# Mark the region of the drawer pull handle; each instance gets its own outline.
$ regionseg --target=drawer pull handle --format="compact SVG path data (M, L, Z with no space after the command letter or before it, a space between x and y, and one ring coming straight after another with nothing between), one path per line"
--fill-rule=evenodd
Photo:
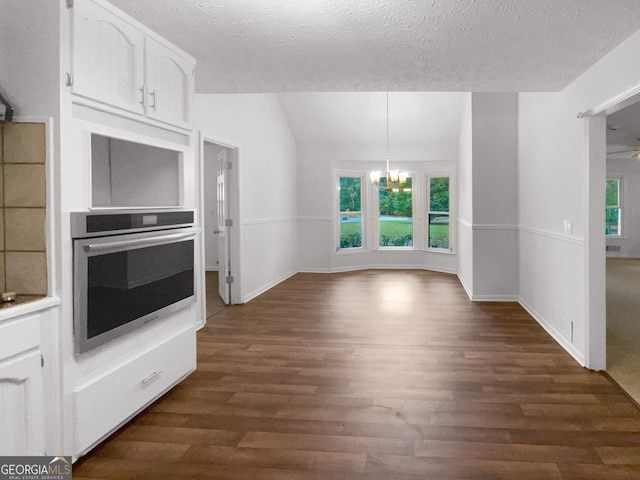
M162 374L162 370L158 370L160 371L156 371L153 373L148 377L141 381L142 385L145 385L150 382L157 377Z

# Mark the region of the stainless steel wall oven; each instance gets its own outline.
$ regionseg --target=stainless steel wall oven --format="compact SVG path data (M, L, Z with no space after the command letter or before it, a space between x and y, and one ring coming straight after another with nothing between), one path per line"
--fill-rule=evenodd
M194 210L141 211L118 210L71 213L71 222L74 256L74 334L76 355L85 352L195 302L195 245Z

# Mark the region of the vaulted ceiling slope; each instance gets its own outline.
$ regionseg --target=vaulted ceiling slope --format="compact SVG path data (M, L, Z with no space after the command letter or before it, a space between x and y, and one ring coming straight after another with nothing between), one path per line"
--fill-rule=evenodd
M340 146L384 146L386 142L386 97L384 92L309 92L280 94L277 96L292 132L298 144L314 144ZM459 142L463 103L466 94L457 92L390 92L389 97L389 138L392 150L395 145L414 146L442 145L456 150Z
M198 93L294 92L310 91L559 91L639 28L640 20L639 0L150 0L109 0L114 4L194 56L198 61L196 87Z

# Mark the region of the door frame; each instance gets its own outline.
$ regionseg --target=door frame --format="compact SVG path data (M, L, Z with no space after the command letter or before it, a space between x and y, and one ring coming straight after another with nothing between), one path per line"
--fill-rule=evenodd
M243 303L241 283L241 237L239 163L239 148L231 143L214 135L207 134L200 130L199 135L198 187L199 223L201 227L200 262L203 291L204 292L205 282L204 273L205 269L204 212L204 193L205 189L204 174L204 163L205 159L204 150L205 143L209 143L229 149L230 153L228 161L232 164L225 179L225 184L227 196L229 217L233 220L233 225L226 236L229 246L229 260L234 281L231 285L230 294L230 304L239 304ZM203 317L206 323L206 306L203 301L204 312Z
M616 112L632 104L640 101L640 84L585 112L578 113L578 118L585 118L585 152L586 158L585 181L585 197L587 201L585 212L585 294L587 325L585 343L585 355L586 367L593 370L606 370L606 249L604 209L605 199L606 165L606 116Z

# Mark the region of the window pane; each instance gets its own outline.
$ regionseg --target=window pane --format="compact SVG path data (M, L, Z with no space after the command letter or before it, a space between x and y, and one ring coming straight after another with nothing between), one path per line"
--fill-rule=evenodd
M340 192L339 219L340 236L339 245L341 249L362 247L362 226L361 203L361 177L339 177Z
M362 247L362 220L360 214L340 214L340 249L351 248L357 248Z
M379 192L379 242L380 246L411 247L413 243L412 202L412 179L408 178L404 187L398 189L386 191L382 189ZM386 187L386 180L384 177L380 182L381 186Z
M340 177L340 212L361 212L361 178L344 177Z
M620 205L619 202L619 179L606 179L606 206L616 206Z
M430 178L430 189L429 210L433 212L449 212L449 177L443 177L441 178Z
M606 235L620 236L620 208L606 208Z
M428 248L436 248L449 249L449 214L429 214L429 229Z

